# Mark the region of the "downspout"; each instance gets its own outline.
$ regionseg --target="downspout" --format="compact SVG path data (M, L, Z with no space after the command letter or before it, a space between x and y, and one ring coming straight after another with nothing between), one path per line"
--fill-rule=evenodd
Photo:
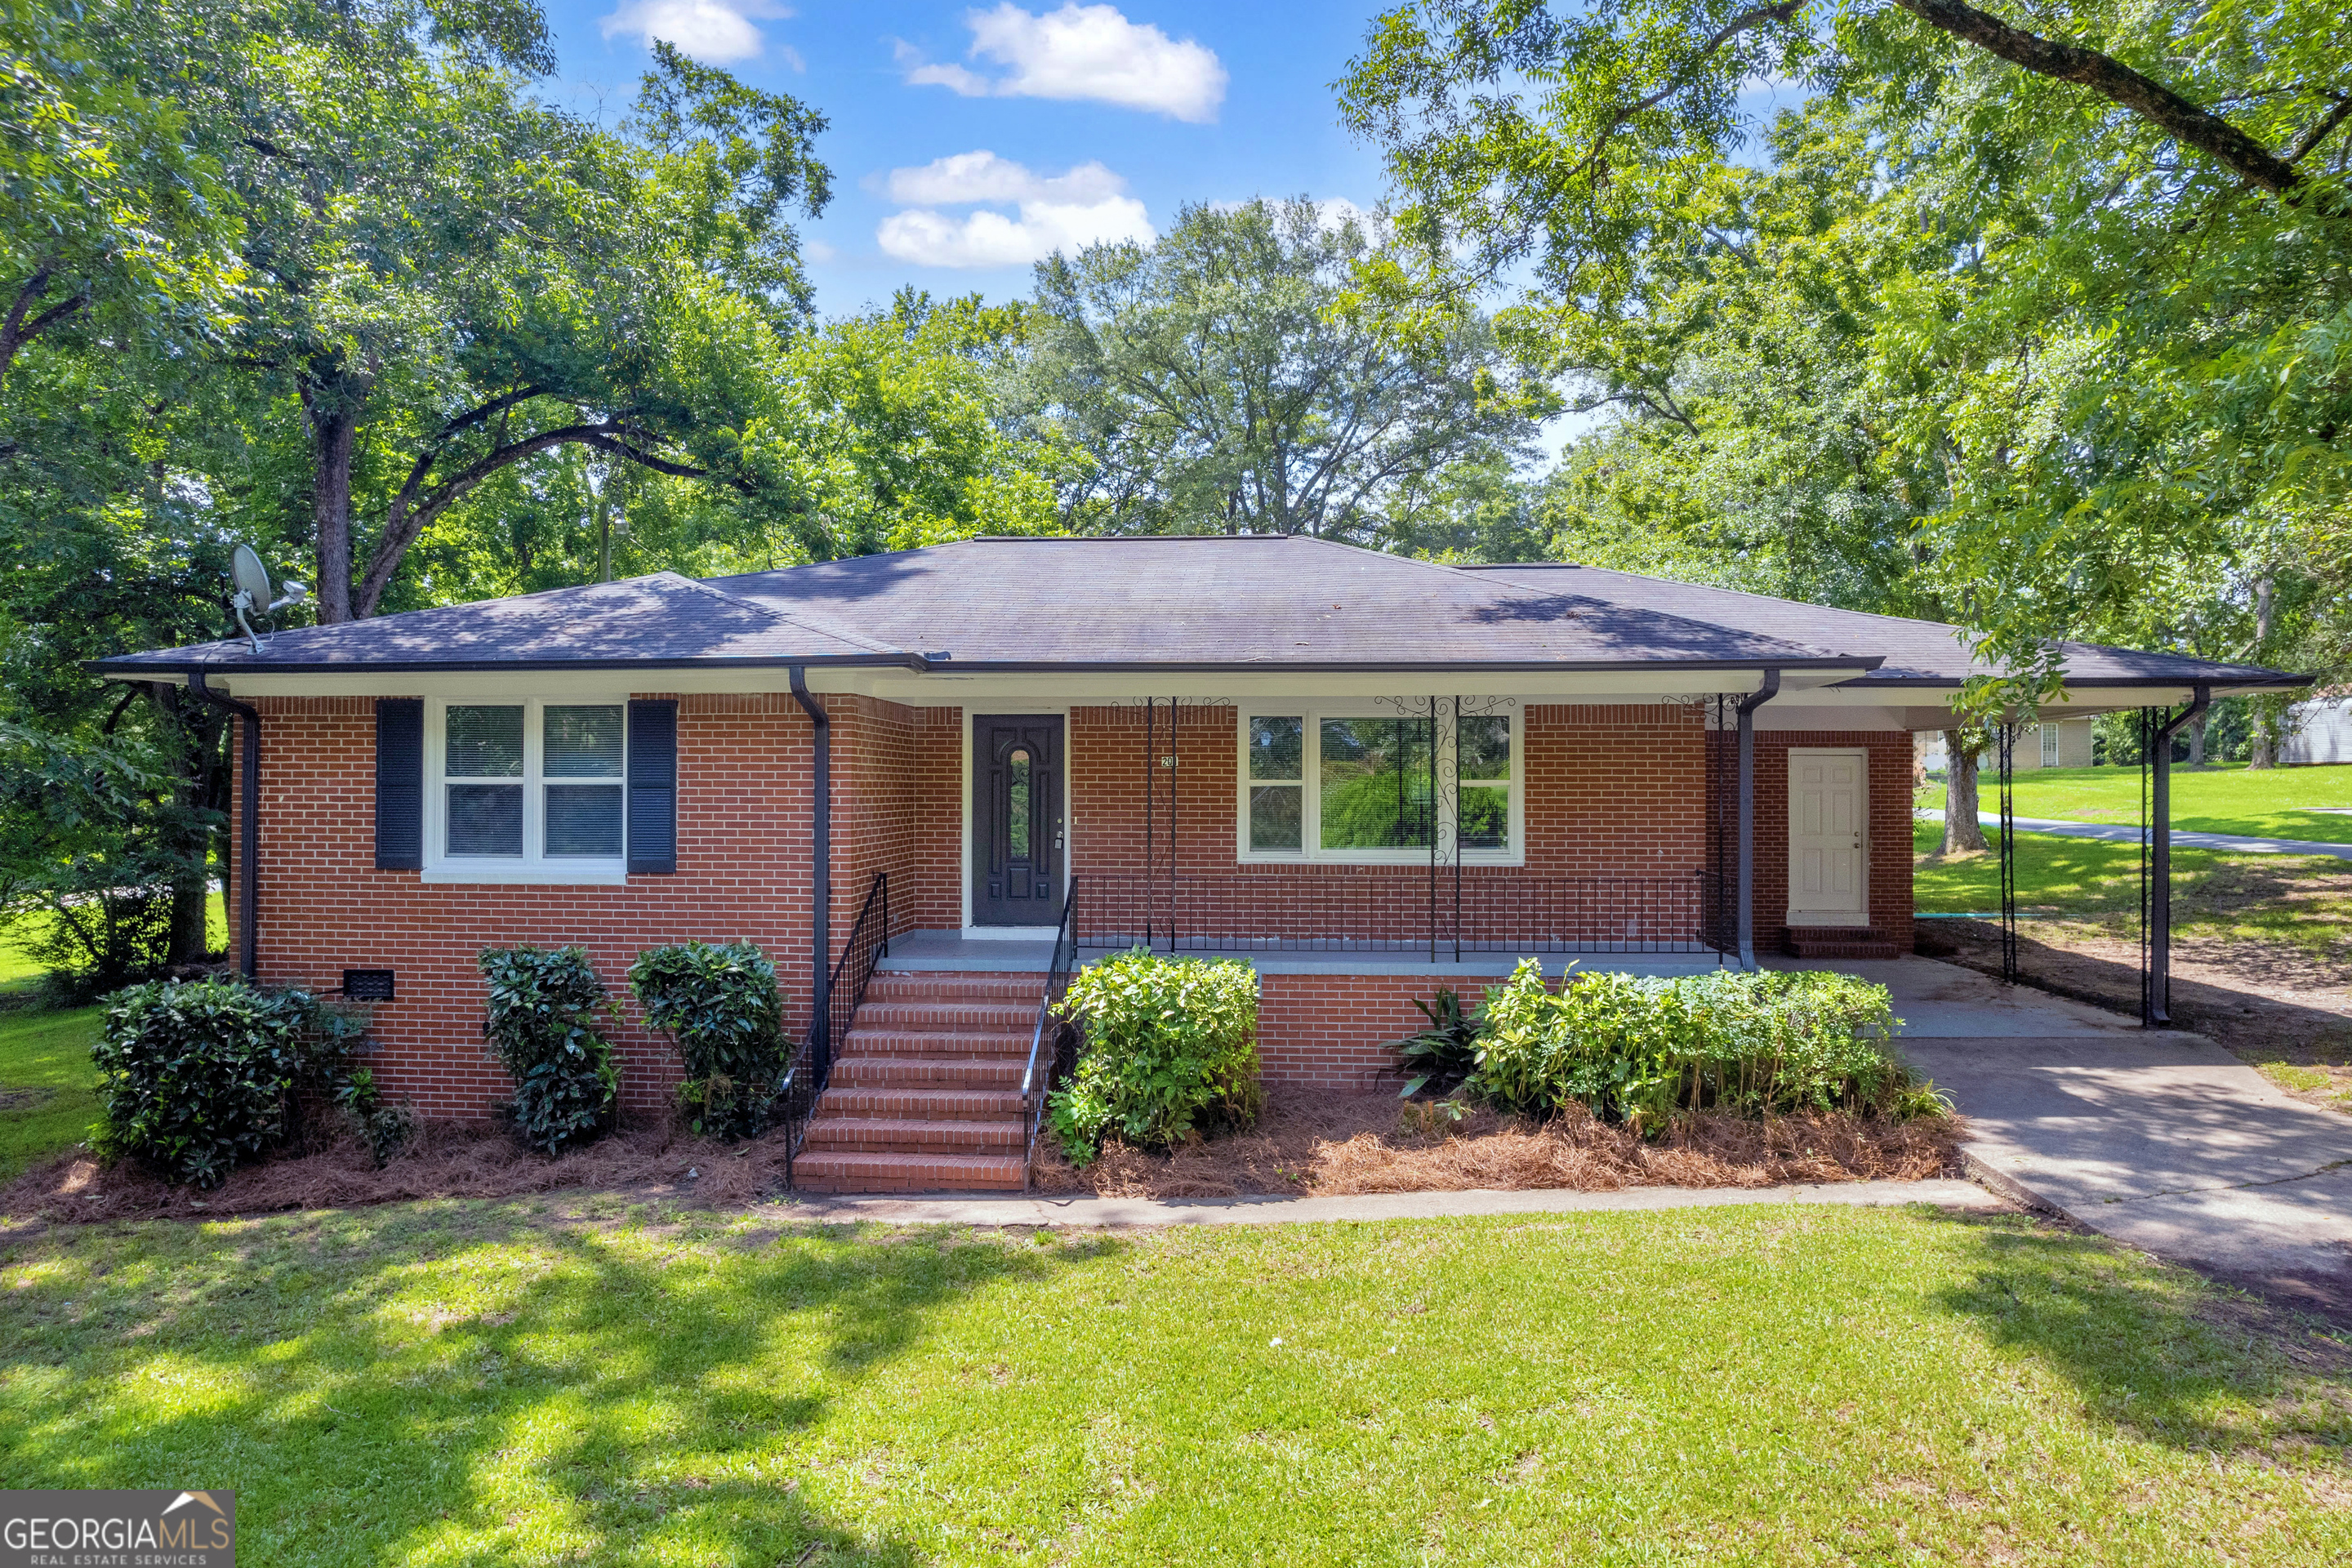
M2151 857L2149 937L2150 972L2146 1026L2169 1027L2168 995L2170 937L2170 853L2169 781L2171 741L2179 731L2206 711L2210 704L2210 685L2192 685L2192 700L2186 710L2158 729L2154 751L2151 810L2153 838Z
M812 826L813 866L813 1020L816 1040L816 1081L822 1085L829 1070L831 978L830 946L830 872L831 742L829 715L812 699L805 679L805 666L789 666L790 688L797 702L813 724L814 754Z
M260 717L256 708L209 689L205 672L196 669L189 671L189 689L198 699L231 713L238 720L241 744L240 778L240 820L236 837L238 854L237 886L240 972L249 981L257 975L258 788Z
M1738 794L1737 933L1738 966L1747 973L1758 969L1754 942L1754 809L1755 778L1753 714L1779 692L1782 672L1773 668L1765 670L1759 689L1738 702Z

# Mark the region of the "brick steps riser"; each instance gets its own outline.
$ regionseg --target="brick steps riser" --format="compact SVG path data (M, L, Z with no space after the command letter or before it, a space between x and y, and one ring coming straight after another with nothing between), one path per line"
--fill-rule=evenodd
M856 1026L887 1029L965 1030L984 1034L1034 1034L1035 1009L1012 1005L944 1005L901 1001L878 1003L869 998L856 1014Z
M860 1025L842 1043L840 1057L866 1056L1000 1057L1025 1060L1034 1042L1029 1037L996 1036L968 1033L868 1029Z
M893 1086L1018 1089L1025 1064L1021 1060L999 1058L871 1057L846 1058L835 1063L830 1082L845 1087Z
M803 1152L821 1151L852 1152L940 1152L981 1154L1016 1152L1024 1147L1025 1128L1019 1120L990 1121L924 1121L855 1118L821 1118L810 1123Z
M794 1183L800 1190L847 1192L1018 1191L1024 1185L1020 1157L933 1153L848 1152L829 1151L803 1154L795 1160Z
M1043 978L1017 981L985 978L929 980L922 976L877 973L869 983L864 997L867 1004L913 1002L935 1005L983 1005L1018 1006L1034 1013L1044 995Z
M1016 1119L1024 1114L1024 1103L1017 1090L967 1089L845 1085L836 1080L818 1103L817 1119L919 1118L948 1121Z

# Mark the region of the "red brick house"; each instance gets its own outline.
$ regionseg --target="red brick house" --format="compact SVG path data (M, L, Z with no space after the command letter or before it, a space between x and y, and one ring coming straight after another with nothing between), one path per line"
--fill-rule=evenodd
M1887 957L1910 948L1912 731L1940 726L1970 663L1955 629L1566 565L1451 567L1297 537L987 540L698 583L672 574L237 640L104 661L106 676L191 682L240 714L237 958L259 980L375 993L376 1075L426 1115L485 1115L509 1087L480 1042L482 948L582 942L617 994L638 950L687 937L757 941L786 973L795 1024L840 1051L800 1165L812 1185L1019 1184L1018 1081L1057 935L1087 955L1137 942L1246 957L1262 972L1262 1056L1274 1079L1361 1082L1436 985L1473 988L1524 955L1652 967L1752 963L1757 951ZM2146 707L2292 678L2173 656L2070 646L2070 712ZM632 1015L619 1039L627 1100L661 1102L676 1068ZM845 956L875 988L812 1008Z

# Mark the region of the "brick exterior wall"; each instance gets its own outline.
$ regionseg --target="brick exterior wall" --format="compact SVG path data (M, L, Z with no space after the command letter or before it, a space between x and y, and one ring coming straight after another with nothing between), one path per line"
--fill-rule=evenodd
M1755 841L1754 925L1759 953L1779 951L1787 930L1790 859L1789 752L1793 748L1853 748L1866 752L1867 926L1889 936L1901 952L1911 951L1914 927L1912 806L1914 743L1908 732L1758 731L1755 734ZM1737 788L1737 733L1718 731L1710 737L1717 749L1716 772L1727 792Z
M805 1026L809 988L812 727L788 692L679 696L677 872L607 887L425 884L417 873L373 869L373 700L363 698L264 698L259 977L266 983L333 988L346 967L396 970L398 999L375 1007L373 1068L388 1091L432 1117L484 1116L511 1088L480 1039L483 990L476 956L486 946L583 943L622 1008L616 1041L626 1104L644 1109L665 1103L677 1073L667 1042L646 1032L625 992L625 970L642 948L688 938L756 941L777 961L794 1033ZM1652 908L1622 886L1594 896L1598 936L1627 936L1626 910L1664 927L1689 915L1710 846L1709 737L1696 708L1544 704L1528 710L1523 752L1527 867L1471 868L1463 879L1470 921L1525 918L1528 890L1610 878L1643 889L1690 889ZM877 871L889 873L891 929L953 929L961 919L964 711L839 695L823 700L834 730L834 946L837 954ZM1238 749L1234 709L1188 709L1172 747L1179 867L1211 894L1187 921L1244 927L1254 910L1311 907L1342 886L1368 936L1419 940L1428 930L1426 867L1234 866ZM1266 975L1261 1013L1262 1050L1270 1078L1352 1086L1390 1065L1381 1046L1412 1028L1436 976ZM1771 732L1758 737L1759 939L1776 942L1787 891L1786 750L1792 745L1860 745L1870 751L1872 923L1910 943L1909 741L1905 735ZM1144 870L1143 731L1135 709L1079 708L1069 721L1072 870L1083 879L1140 879ZM1153 811L1165 854L1165 771ZM1169 751L1163 710L1157 749Z

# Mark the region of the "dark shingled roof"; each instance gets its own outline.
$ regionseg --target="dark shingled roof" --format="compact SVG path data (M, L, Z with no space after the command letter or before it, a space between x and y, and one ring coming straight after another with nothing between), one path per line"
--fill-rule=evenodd
M1465 567L1465 571L1539 590L1571 593L1624 608L1663 611L1768 636L1800 636L1845 647L1867 648L1885 657L1880 667L1843 685L1954 685L1991 667L1972 661L1968 633L1951 625L1838 609L1733 590L1633 574L1602 568L1555 563ZM2143 685L2184 686L2199 682L2242 685L2302 684L2307 677L2174 654L2147 652L2069 641L2062 644L2069 682L2085 686Z
M239 639L101 661L97 668L124 674L194 667L301 669L354 666L403 668L817 662L1052 669L1213 667L1612 668L1639 666L1866 668L1876 657L1517 584L1385 553L1299 537L1246 536L1226 538L987 539L696 583L674 574L277 633L257 659Z
M135 676L198 668L283 670L823 665L1055 670L1211 668L1559 669L1808 668L1854 671L1859 686L1952 686L1971 672L1968 649L1958 629L1574 565L1456 568L1303 537L1208 537L986 539L699 582L670 574L276 633L257 658L241 638L95 662L98 671ZM2068 644L2069 678L2080 684L2295 684L2300 678L2176 656Z

